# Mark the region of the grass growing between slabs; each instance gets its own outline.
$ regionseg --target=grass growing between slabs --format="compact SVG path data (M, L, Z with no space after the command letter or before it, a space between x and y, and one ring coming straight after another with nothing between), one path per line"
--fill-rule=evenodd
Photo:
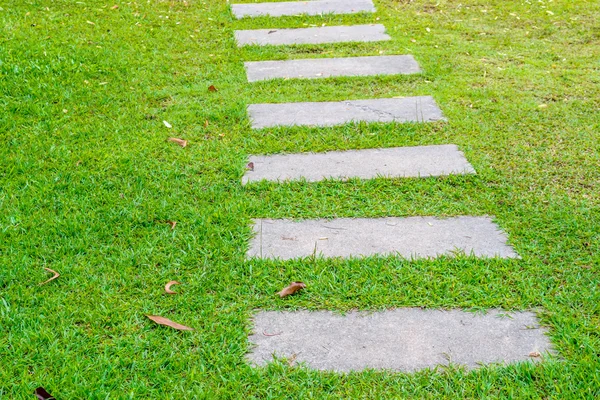
M375 15L233 20L224 1L78 2L41 0L6 2L0 9L0 140L0 398L25 399L41 384L58 398L238 398L354 398L435 397L594 398L600 396L600 197L598 193L600 148L600 59L599 3L591 1L515 2L499 1L378 1ZM561 358L534 365L489 366L470 372L454 368L408 374L370 371L345 375L317 372L277 362L265 369L252 369L244 360L253 309L291 309L372 310L405 306L526 309L538 310ZM412 262L388 257L361 260L243 261L253 218L331 218L461 214L494 215L522 260L482 260L464 257ZM477 176L337 182L240 185L248 154L456 143L477 171ZM250 129L245 108L249 103L379 98L432 94L448 119L448 123L350 125L330 128ZM246 83L242 61L383 54L413 54L425 72L414 76L349 78ZM232 30L383 22L393 40L380 43L236 48ZM151 323L144 314L161 315L197 329L180 333ZM281 300L273 294L294 279L309 285L300 295ZM49 277L43 266L58 271L61 277L45 286L37 286ZM179 280L174 297L162 294L165 282ZM186 149L165 141L170 136L189 140ZM178 221L174 231L165 221Z

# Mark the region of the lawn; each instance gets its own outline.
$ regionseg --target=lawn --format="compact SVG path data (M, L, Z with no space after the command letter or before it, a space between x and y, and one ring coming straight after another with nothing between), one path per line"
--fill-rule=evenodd
M0 399L30 399L36 386L42 386L59 399L198 398L368 398L600 398L600 2L593 0L518 1L496 0L377 0L375 15L233 19L226 1L5 0L0 9ZM278 361L265 368L253 368L245 362L252 315L256 309L377 310L394 307L535 310L549 331L558 355L537 365L486 366L471 372L456 366L409 374L375 371L345 374L324 373ZM252 218L313 218L409 216L493 215L522 259L508 260L463 257L413 261L384 256L353 260L245 261ZM386 179L241 185L248 155L456 143L477 171L477 175L419 179ZM250 130L245 106L254 103L380 98L432 94L449 122L426 124L349 124L341 127ZM247 83L242 61L382 54L413 54L425 73L411 76L344 78ZM238 49L232 37L235 29L357 24L383 23L393 40L379 43L289 46ZM151 323L146 314L164 316L196 329L185 333ZM275 293L293 280L309 286L298 295L281 300ZM176 295L164 294L164 284L177 279ZM60 278L40 286L51 275L44 267L60 272ZM167 140L170 136L188 140L185 149Z

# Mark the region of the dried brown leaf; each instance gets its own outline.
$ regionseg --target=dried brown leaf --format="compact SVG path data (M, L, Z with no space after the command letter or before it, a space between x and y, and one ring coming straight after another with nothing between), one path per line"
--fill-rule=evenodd
M39 387L35 389L34 394L39 400L55 400L55 398L50 394L42 387Z
M205 120L204 125L205 128L209 126L209 121L207 120Z
M39 284L39 286L46 284L58 278L60 275L59 273L51 269L44 267L44 269L54 274L51 278Z
M169 294L177 294L177 292L175 292L170 289L172 285L176 285L180 284L179 282L175 281L169 281L165 286L165 292Z
M117 5L115 5L110 8L114 10L119 8L119 6Z
M291 295L304 288L306 288L306 285L302 282L292 282L291 284L279 292L278 293L281 298Z
M182 139L176 138L169 138L168 140L177 144L184 148L187 146L187 141Z
M219 90L213 85L210 85L208 88L208 90L211 92L215 92Z
M168 326L174 329L179 330L184 330L191 331L195 329L180 324L163 317L159 316L147 315L147 317L156 323L161 325Z
M176 221L172 221L169 220L165 221L165 222L170 225L172 230L176 228L177 223Z
M254 164L253 162L249 162L246 167L248 171L249 170L250 171L254 171Z
M541 354L538 352L532 352L528 354L530 355L528 356L533 357L541 357Z

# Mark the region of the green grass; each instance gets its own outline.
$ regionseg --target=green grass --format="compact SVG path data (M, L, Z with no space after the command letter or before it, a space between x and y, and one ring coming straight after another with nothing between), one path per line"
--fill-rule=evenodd
M0 10L0 398L29 399L39 384L61 399L150 398L367 398L600 398L600 28L600 3L582 0L514 1L496 0L436 1L378 0L376 15L234 20L224 0L110 2L92 0L7 0ZM370 310L403 306L526 309L538 310L543 324L548 326L559 357L538 365L488 366L472 372L454 368L408 374L371 371L341 375L278 364L254 370L244 361L250 317L255 309L295 309ZM372 217L422 215L449 216L465 214L494 215L522 260L480 260L467 257L410 262L391 258L356 260L244 261L252 218ZM245 188L240 185L248 154L418 145L457 143L478 172L477 176L314 183L260 184ZM356 99L432 94L448 118L448 123L351 125L336 127L251 130L244 109L249 103ZM426 72L417 76L377 77L247 83L241 61L376 54L413 54ZM394 40L378 43L237 49L233 39L233 29L383 22ZM144 314L158 314L197 329L193 332L178 332L152 324ZM309 289L283 302L273 294L292 280L306 281ZM172 278L182 282L177 296L163 295L163 285ZM44 286L37 285L49 277L43 266L60 272L62 277ZM190 141L186 149L165 141L171 135ZM164 221L178 221L173 231Z

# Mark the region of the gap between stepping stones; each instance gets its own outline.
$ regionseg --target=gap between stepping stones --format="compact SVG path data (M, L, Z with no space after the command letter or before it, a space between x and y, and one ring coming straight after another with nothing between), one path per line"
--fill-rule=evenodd
M304 59L277 61L244 62L248 81L252 82L281 78L290 78L311 79L346 76L350 77L359 76L393 75L402 74L414 74L422 71L412 55L395 55L391 56L372 56L360 57Z
M307 220L300 221L263 219L255 219L253 229L254 234L245 258L279 259L284 260L314 256L328 258L340 257L345 258L365 257L378 255L387 256L400 256L408 259L415 258L433 258L444 255L451 256L462 253L479 257L519 258L518 254L507 243L507 237L488 216L461 216L444 219L431 217L350 218Z
M247 170L242 180L242 184L266 180L279 182L293 180L305 180L309 182L315 182L327 179L340 179L359 178L366 179L380 177L427 177L457 174L475 174L474 169L456 145L439 145L374 149L342 151L335 151L323 153L310 153L257 156L250 156L249 161L253 166L252 170Z
M391 40L390 36L385 33L385 27L379 23L374 25L335 26L327 27L304 28L292 29L271 29L245 30L235 31L235 36L238 47L249 45L283 45L306 44L340 43L345 42L369 42Z
M247 107L252 129L258 129L280 126L332 126L355 122L433 122L446 120L432 96L418 96L413 97L360 100L350 100L335 102L312 102L251 104Z
M238 19L246 17L257 17L266 16L275 17L286 16L309 15L311 16L325 14L350 14L364 12L374 12L375 8L372 0L314 0L309 1L275 2L248 4L232 4L232 13Z
M273 361L273 357L293 358L297 362L306 363L309 368L342 372L357 371L369 368L411 372L440 365L459 364L471 369L484 364L499 363L503 364L530 360L534 362L544 359L532 355L552 355L553 351L546 329L540 326L535 314L531 312L509 312L493 309L484 314L476 314L459 310L426 310L415 308L405 308L378 312L350 312L343 316L327 311L260 311L254 318L253 334L248 337L253 347L247 358L253 365L263 366Z

